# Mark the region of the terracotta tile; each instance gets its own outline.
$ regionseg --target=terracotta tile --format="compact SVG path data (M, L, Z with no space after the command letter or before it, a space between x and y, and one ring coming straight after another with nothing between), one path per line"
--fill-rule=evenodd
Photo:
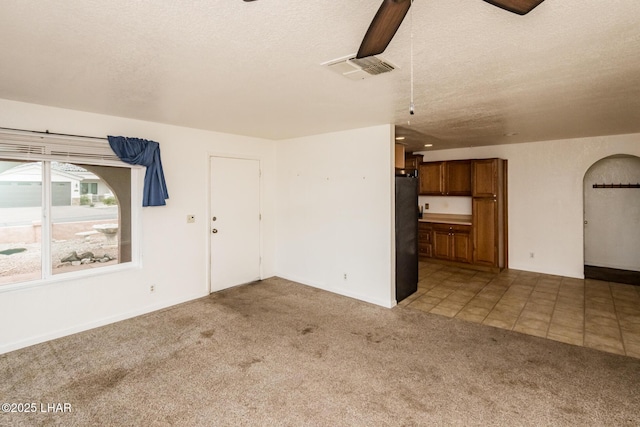
M475 280L463 285L461 288L465 289L464 290L473 292L475 294L484 288L486 284L485 282L479 282Z
M626 344L640 345L640 331L630 331L623 329L621 330L622 334L623 342Z
M594 279L585 279L585 288L589 287L590 288L598 288L607 287L607 289L609 285L608 282Z
M620 313L618 316L618 320L621 328L632 331L640 330L640 315L631 315L624 313Z
M617 339L606 337L585 333L584 346L587 347L605 351L618 354L625 354L624 347L621 339Z
M448 298L445 298L439 305L438 303L438 307L442 307L450 309L454 309L457 311L456 312L461 310L466 304L465 302L461 302L452 300Z
M549 327L549 322L537 319L531 318L524 318L520 316L516 323L516 326L520 325L522 327L541 330L547 331Z
M446 298L448 299L447 300L459 302L466 304L468 302L475 296L475 294L459 290L454 292Z
M516 318L511 319L505 318L488 317L481 323L484 325L492 326L498 328L511 330L515 324Z
M620 329L618 325L613 326L601 325L590 323L589 325L585 325L585 337L587 334L603 338L608 338L620 340L621 338L621 333Z
M614 299L614 305L617 312L622 313L632 314L639 313L640 315L640 302L625 301Z
M451 308L443 306L442 307L442 303L430 310L430 313L435 314L442 315L448 317L455 317L456 315L460 310L460 308Z
M579 340L581 343L576 345L581 345L584 338L584 332L583 328L573 328L565 326L552 323L549 325L548 336L551 339L551 335L556 336L561 336L565 338L574 340L570 343L576 344L574 343Z
M610 283L611 291L614 297L627 298L638 298L638 293L635 287L636 286L616 283Z
M493 309L492 312L493 313L511 316L518 316L521 312L523 308L509 304L503 304L500 302L498 302Z
M557 298L557 294L553 293L548 293L537 291L539 290L534 290L530 296L529 299L535 301L546 301L555 302Z
M584 326L584 320L583 316L572 313L564 312L560 312L556 310L552 315L551 321L552 325L556 325L561 327L578 328L582 329Z
M548 293L556 295L557 294L559 289L559 285L551 284L543 284L537 283L534 289L534 292L544 293Z
M636 343L628 344L625 341L625 353L626 355L631 357L640 358L640 344L634 344Z
M427 293L419 297L419 299L422 303L429 304L433 305L434 306L442 302L442 298L439 298L431 296Z
M502 292L490 291L486 291L486 289L481 290L476 296L476 298L486 299L488 300L492 300L496 302L501 298L504 293Z
M590 302L588 299L585 303L585 310L594 310L613 313L615 316L615 307L613 304L613 302L609 303L602 303Z
M600 282L596 284L586 283L585 286L585 293L591 295L595 295L604 296L611 295L611 290L609 286L608 282Z
M583 346L584 342L583 336L580 334L571 334L573 335L559 334L554 332L548 331L546 338L565 343L579 346Z
M519 296L511 294L505 294L499 301L505 304L523 307L527 304L528 298L527 296Z
M524 326L518 323L515 323L517 324L513 327L513 331L514 331L543 338L546 338L547 333L547 329L542 329L530 328L526 326Z
M564 277L561 281L561 288L574 289L584 289L585 288L585 284L584 279L580 279L570 278Z
M559 306L569 307L574 308L578 307L582 309L585 303L583 296L575 297L570 297L559 295L556 301L556 305Z
M444 298L448 297L453 291L445 289L440 286L439 286L427 291L425 295L433 297Z
M414 297L410 296L399 302L398 303L397 305L400 306L406 306L408 305L416 299L418 297Z
M475 323L482 323L486 316L472 313L467 311L461 311L455 316L458 320L459 319Z
M560 279L551 279L547 277L544 277L539 279L536 285L537 286L541 286L545 287L549 286L550 287L554 287L557 289L559 289L561 281Z
M555 308L555 306L552 302L541 300L543 301L535 301L529 300L525 306L525 309L538 312L543 313L551 314Z
M429 312L435 305L422 302L418 299L410 303L407 307L409 308L416 309L422 311Z
M618 319L613 319L609 317L599 316L591 316L587 315L585 318L585 330L594 330L596 326L602 326L606 327L619 329Z
M585 309L585 314L586 318L593 317L606 317L612 319L616 319L617 321L618 317L614 309L610 309L602 310L597 308L593 308L588 306Z
M528 309L527 305L520 315L520 319L533 319L544 322L548 324L551 320L551 313L546 313L534 310Z
M473 314L473 315L485 317L490 313L491 309L483 307L471 306L468 305L463 308L459 314L466 313Z
M483 281L485 284L494 279L496 276L495 274L486 272L480 272L475 275L473 279L479 281Z
M479 307L490 309L494 309L493 308L499 299L489 299L478 297L474 297L466 306Z

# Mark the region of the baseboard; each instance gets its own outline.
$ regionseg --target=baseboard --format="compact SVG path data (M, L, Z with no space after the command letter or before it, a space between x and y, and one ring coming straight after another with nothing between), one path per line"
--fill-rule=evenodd
M369 297L369 296L359 294L335 288L303 279L298 277L287 275L277 274L278 277L308 286L323 290L358 300L387 308L393 308L396 304L396 300L391 300L387 301Z
M90 322L32 337L22 340L0 345L0 354L6 353L67 336L93 329L160 310L203 297L209 294L198 294L152 305L128 312L115 315Z

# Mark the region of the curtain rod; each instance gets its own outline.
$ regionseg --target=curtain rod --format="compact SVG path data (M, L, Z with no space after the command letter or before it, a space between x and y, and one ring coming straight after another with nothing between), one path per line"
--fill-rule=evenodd
M18 131L23 132L28 132L38 134L46 135L63 136L70 137L85 138L103 140L108 140L107 138L101 137L89 136L69 134L49 132L49 130L44 131L39 131L20 129L0 127L0 130Z

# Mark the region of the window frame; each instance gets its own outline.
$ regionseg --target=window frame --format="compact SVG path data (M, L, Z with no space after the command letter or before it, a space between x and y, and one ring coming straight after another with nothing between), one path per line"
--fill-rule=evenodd
M0 293L21 289L43 286L56 283L93 277L128 270L141 268L141 221L142 205L141 192L144 167L126 163L119 160L105 139L61 136L55 135L35 135L31 132L0 129L0 159L30 162L42 162L42 194L41 275L40 279L0 285ZM51 249L52 228L51 215L51 186L51 165L54 161L58 162L117 167L129 169L131 174L131 261L103 267L54 274L52 270Z

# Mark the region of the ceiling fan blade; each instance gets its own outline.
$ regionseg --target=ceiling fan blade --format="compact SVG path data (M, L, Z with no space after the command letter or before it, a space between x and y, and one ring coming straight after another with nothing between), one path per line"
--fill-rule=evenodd
M386 48L392 39L401 24L411 5L412 0L384 0L372 21L364 37L357 54L356 58L362 58L382 53Z
M545 0L484 0L493 5L514 13L521 15L525 15Z

